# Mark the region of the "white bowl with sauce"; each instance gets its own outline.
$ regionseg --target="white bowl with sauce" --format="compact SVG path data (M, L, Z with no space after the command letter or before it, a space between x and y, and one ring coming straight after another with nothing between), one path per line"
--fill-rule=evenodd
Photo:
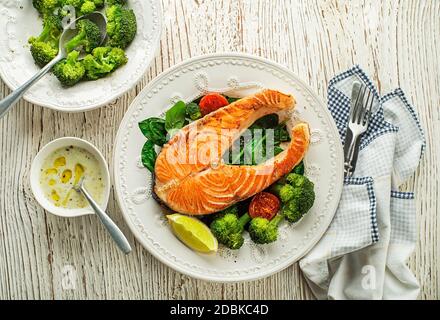
M110 177L108 167L106 161L100 151L90 143L82 139L73 137L65 137L54 140L42 148L34 159L31 167L30 176L31 188L35 198L42 207L49 212L55 215L63 217L75 217L94 213L84 198L72 188L74 184L78 182L81 176L85 176L84 185L104 211L107 206L110 192Z

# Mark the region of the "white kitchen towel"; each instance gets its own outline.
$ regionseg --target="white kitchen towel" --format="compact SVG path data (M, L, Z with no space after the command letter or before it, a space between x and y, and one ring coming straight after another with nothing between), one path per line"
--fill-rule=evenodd
M412 174L417 166L425 145L423 133L414 111L409 105L401 89L380 98L373 84L359 67L355 67L334 78L330 83L328 94L328 107L334 118L340 133L342 144L344 142L350 106L351 89L354 81L359 81L368 86L375 96L374 113L367 131L362 137L357 166L353 177L345 179L341 200L335 216L327 232L314 248L300 261L300 266L315 296L320 299L370 299L397 298L390 296L399 288L407 288L408 292L402 293L401 298L415 295L414 281L405 265L405 261L413 249L415 239L405 244L407 249L405 254L395 254L395 221L406 221L399 226L406 225L401 230L408 230L409 225L415 228L411 218L415 213L408 204L400 214L393 214L397 207L401 210L402 206L396 206L391 189L396 188ZM393 290L383 287L392 283Z
M399 299L416 299L420 290L418 282L406 264L408 258L415 248L416 234L416 223L414 193L398 192L392 192L391 197L391 232L386 267L385 279L383 293L383 299L390 299L394 300Z
M385 119L399 127L396 143L392 179L390 218L391 232L386 267L385 280L383 292L383 299L416 299L420 290L418 282L406 264L408 258L415 248L416 236L416 212L414 194L410 192L397 192L398 187L407 180L415 171L425 148L425 139L421 126L413 109L408 102L402 90L398 89L383 97L382 101Z

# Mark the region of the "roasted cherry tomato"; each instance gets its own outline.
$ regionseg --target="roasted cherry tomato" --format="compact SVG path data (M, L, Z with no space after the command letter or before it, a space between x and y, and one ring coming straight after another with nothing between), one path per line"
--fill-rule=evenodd
M204 116L212 112L229 104L228 100L223 96L221 94L215 93L211 93L206 95L200 100L199 105L201 111L203 116Z
M256 194L252 200L249 206L249 215L253 218L259 217L264 218L271 220L278 212L280 208L280 200L274 195L270 193L266 192L261 192Z

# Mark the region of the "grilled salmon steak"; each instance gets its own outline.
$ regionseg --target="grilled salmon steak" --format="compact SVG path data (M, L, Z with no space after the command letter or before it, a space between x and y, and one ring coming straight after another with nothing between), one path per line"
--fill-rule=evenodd
M251 125L260 118L266 115L290 110L294 107L295 101L293 97L274 90L264 90L251 96L239 100L205 116L178 131L162 149L157 158L155 166L155 186L154 190L158 197L173 210L180 213L191 215L199 215L215 213L250 197L263 190L292 170L303 158L308 148L310 139L309 126L305 123L298 124L291 129L291 143L278 155L258 165L231 165L223 163L222 156L243 133Z

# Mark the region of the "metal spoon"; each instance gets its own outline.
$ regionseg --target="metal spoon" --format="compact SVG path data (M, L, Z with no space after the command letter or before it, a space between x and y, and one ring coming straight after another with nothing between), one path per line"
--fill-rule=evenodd
M46 74L57 63L66 57L67 53L64 45L76 34L75 27L76 22L83 19L88 19L97 24L101 32L102 37L101 42L102 44L106 37L106 24L107 24L105 16L99 12L95 12L80 17L68 24L64 29L59 41L59 48L58 55L38 72L30 79L14 91L0 102L0 118L2 118L17 101L23 96L26 91Z
M102 210L85 188L84 185L84 177L82 177L78 183L72 188L76 191L84 196L100 219L103 224L104 225L119 248L126 254L130 253L132 249L128 241L122 232L106 213L104 210Z

